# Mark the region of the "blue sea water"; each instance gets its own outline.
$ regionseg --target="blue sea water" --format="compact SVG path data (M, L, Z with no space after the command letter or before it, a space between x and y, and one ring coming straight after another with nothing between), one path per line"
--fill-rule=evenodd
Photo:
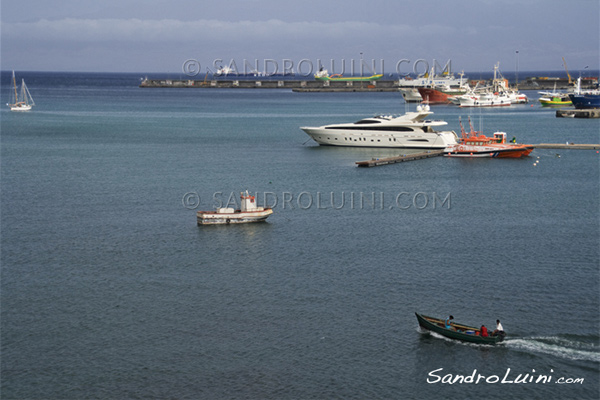
M191 89L141 89L136 74L29 73L22 73L37 104L32 112L20 114L1 109L1 394L4 399L147 398L256 399L474 398L593 399L599 398L600 346L600 154L587 150L535 150L527 159L451 159L440 157L374 168L356 168L355 161L398 154L401 150L318 147L298 127L356 120L376 114L402 113L408 108L398 93L297 93L281 90ZM526 143L600 143L600 120L559 118L536 103L537 92L526 92L533 102L501 109L464 110L451 106L433 106L434 118L446 120L450 129L459 130L458 117L471 117L475 127L489 134L500 129ZM235 226L197 227L194 212L232 201L246 188L275 208L267 223ZM419 330L414 311L491 328L499 317L509 337L496 347L460 344ZM486 376L477 383L443 383L457 376ZM10 74L2 72L2 105L8 101Z

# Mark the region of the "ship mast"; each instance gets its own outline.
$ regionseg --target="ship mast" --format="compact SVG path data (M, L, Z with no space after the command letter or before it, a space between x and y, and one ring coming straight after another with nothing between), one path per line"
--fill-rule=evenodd
M13 69L13 73L12 77L14 89L15 97L15 104L19 103L18 102L18 97L16 83L15 74Z

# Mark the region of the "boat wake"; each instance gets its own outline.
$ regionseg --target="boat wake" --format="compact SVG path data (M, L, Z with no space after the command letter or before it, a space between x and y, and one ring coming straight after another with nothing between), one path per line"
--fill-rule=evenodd
M511 338L509 337L495 346L503 346L508 349L530 353L539 353L571 360L590 361L600 363L600 348L597 337L583 337L570 335L568 336L560 336ZM424 335L428 335L434 338L466 346L489 348L490 346L486 344L481 344L458 341L444 336L437 333L417 328L418 332Z
M551 336L552 337L534 337L528 338L508 339L504 342L507 347L512 349L551 355L572 360L582 360L587 361L600 362L600 348L597 343L597 337L593 342L580 340L580 338Z

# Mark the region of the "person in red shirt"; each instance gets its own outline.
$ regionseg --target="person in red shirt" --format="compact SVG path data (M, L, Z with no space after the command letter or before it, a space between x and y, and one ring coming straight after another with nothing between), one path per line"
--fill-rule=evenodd
M484 326L486 325L482 325L480 329L480 333L481 337L488 337L488 332L486 327Z

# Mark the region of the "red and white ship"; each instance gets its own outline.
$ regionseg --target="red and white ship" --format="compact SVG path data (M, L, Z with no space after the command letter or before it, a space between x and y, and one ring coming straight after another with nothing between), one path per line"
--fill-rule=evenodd
M463 157L478 158L482 157L499 158L518 158L528 156L532 151L535 146L531 145L512 143L506 143L506 132L495 132L493 137L488 137L474 130L469 118L470 132L466 132L463 127L462 122L460 122L461 130L461 137L457 145L450 146L445 149L444 156L453 157Z
M463 77L464 73L460 73L460 80L458 84L434 84L433 82L429 85L417 88L424 102L431 104L447 104L451 102L450 98L463 95L467 93L469 89L468 81L463 81Z

